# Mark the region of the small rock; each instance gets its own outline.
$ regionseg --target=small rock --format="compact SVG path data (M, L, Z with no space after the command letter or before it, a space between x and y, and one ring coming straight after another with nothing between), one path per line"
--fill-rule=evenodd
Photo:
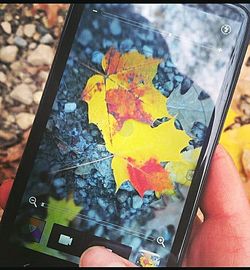
M23 48L27 46L27 41L21 37L17 36L14 38L15 45L16 44L18 46Z
M64 107L65 114L66 113L74 112L76 108L76 103L72 102L73 103L66 103Z
M8 22L13 20L13 17L11 13L5 13L4 16L4 21L7 21Z
M18 61L13 62L10 66L11 70L16 71L18 71L22 69L22 66L20 62Z
M1 83L5 83L7 79L6 75L2 72L0 72L0 81Z
M127 199L128 197L128 193L126 191L118 190L117 195L117 199L120 203L124 203Z
M117 19L115 19L111 22L110 26L110 30L112 34L116 36L121 34L122 31L120 23Z
M45 44L50 44L54 42L54 40L52 36L48 33L46 34L41 38L40 43Z
M21 84L17 86L16 86L12 92L11 91L10 95L13 99L18 101L24 104L29 105L33 102L33 97L32 92L30 88L27 84Z
M11 34L12 31L11 26L9 22L4 21L4 22L1 23L1 26L5 33L10 34Z
M89 44L92 41L93 37L92 33L87 29L84 29L81 33L79 37L79 41L81 45L85 46Z
M47 65L51 65L54 57L54 54L52 49L50 46L42 44L40 44L35 50L31 52L32 53L28 56L27 60L30 64L34 66Z
M16 117L16 122L19 127L23 130L26 130L32 126L34 119L35 115L33 114L28 113L24 112L19 113Z
M36 26L33 24L27 24L25 25L24 26L24 30L23 28L24 34L24 35L30 38L34 36L32 35L34 35L36 30Z
M130 182L131 181L125 181L125 183L124 181L120 187L121 190L125 190L129 192L133 191L134 189Z
M39 104L43 93L43 91L38 91L33 94L33 99L36 104Z
M13 45L14 43L14 39L13 35L10 35L7 40L7 42L9 45Z
M23 81L25 84L29 84L33 83L33 81L30 77L26 77Z
M38 46L37 45L35 42L33 42L29 45L29 49L33 50L34 49Z
M47 80L48 76L49 73L43 70L39 72L38 77L42 80L40 81L44 81L43 82Z
M17 36L22 37L24 33L23 28L23 26L21 25L17 28L16 35Z
M143 203L143 201L141 197L137 195L135 195L134 197L133 195L133 200L132 205L134 209L137 209L141 207Z
M11 62L15 61L17 54L18 50L17 46L11 45L4 47L0 49L0 61L7 63L11 63Z
M94 51L92 55L92 59L91 59L93 63L100 64L104 56L104 54L98 51Z
M12 140L16 138L16 135L14 133L3 130L0 130L0 138L6 141L8 141Z
M41 36L40 34L36 32L33 37L33 38L35 41L39 41Z

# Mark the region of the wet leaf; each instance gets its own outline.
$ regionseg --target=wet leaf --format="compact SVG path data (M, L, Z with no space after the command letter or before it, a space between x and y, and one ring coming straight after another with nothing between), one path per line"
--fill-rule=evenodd
M112 167L116 183L118 189L124 181L129 179L141 196L146 190L151 189L163 193L173 189L173 187L167 174L160 164L161 161L176 160L181 160L180 150L187 146L190 138L184 131L175 129L174 118L170 117L166 107L167 98L162 95L154 86L152 81L157 71L157 68L161 60L145 56L135 51L128 52L122 55L112 47L102 59L102 65L103 71L99 71L95 70L97 74L92 76L88 81L83 91L82 97L88 104L89 122L97 125L102 133L106 146L107 150L113 154ZM153 128L153 124L158 119L168 119ZM93 70L95 69L86 65L89 69ZM147 168L152 167L151 171Z
M193 84L189 90L183 95L181 94L180 87L174 90L169 97L167 103L167 107L170 114L178 119L182 126L189 136L194 137L191 131L196 121L202 124L207 127L209 123L214 106L213 102L210 97L205 99L199 100L200 94L205 91L197 85Z

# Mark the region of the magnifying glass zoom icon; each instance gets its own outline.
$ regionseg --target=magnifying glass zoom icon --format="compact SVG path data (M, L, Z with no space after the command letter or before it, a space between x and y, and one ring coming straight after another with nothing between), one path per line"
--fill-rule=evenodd
M37 206L36 201L36 197L32 196L29 198L29 203L35 206L36 208Z
M165 246L164 241L165 241L163 237L162 236L158 236L160 237L157 237L156 242L157 240L157 243L161 245L165 248Z

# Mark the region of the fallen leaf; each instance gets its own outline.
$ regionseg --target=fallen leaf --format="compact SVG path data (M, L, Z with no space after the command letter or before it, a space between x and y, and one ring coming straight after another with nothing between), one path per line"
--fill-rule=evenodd
M129 179L141 196L149 188L159 192L165 193L173 189L167 173L160 165L161 161L181 160L181 150L187 145L190 138L184 131L175 129L174 118L171 119L166 107L167 98L160 93L154 86L152 81L157 71L158 65L162 60L144 56L136 51L132 51L123 55L111 47L102 60L102 64L103 72L95 70L97 74L90 77L83 91L82 99L88 103L88 110L89 122L97 125L101 131L108 151L113 154L112 167L116 183L117 190L125 180ZM165 118L169 119L168 122L163 122L156 127L152 128L154 120ZM154 170L148 171L149 164L152 164L152 160L154 164ZM86 65L86 67L93 71L95 69ZM136 175L140 175L140 180L136 180ZM140 174L144 170L146 172Z
M249 142L248 148L244 148L243 150L242 157L242 161L243 169L248 180L250 180L250 144Z
M220 142L230 154L239 172L243 178L245 180L246 176L244 172L242 161L242 156L244 149L248 149L250 146L250 135L249 137L250 131L250 125L244 125L237 128L232 129L222 133L221 135Z
M32 11L33 15L34 16L38 10L42 10L46 12L47 16L48 24L48 28L50 28L57 24L58 12L59 10L66 9L68 8L68 4L44 4L38 3L40 4L33 4L31 11Z

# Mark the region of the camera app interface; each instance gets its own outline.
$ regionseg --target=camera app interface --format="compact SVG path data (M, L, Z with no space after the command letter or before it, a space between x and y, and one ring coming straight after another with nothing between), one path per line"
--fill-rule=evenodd
M215 104L219 94L241 24L240 20L215 15L212 5L204 5L203 10L194 5L170 4L87 4L84 9L60 83L50 116L47 123L16 221L13 241L27 248L68 261L79 263L79 258L84 250L91 246L102 245L139 266L166 266L179 222ZM218 10L224 7L213 5Z

